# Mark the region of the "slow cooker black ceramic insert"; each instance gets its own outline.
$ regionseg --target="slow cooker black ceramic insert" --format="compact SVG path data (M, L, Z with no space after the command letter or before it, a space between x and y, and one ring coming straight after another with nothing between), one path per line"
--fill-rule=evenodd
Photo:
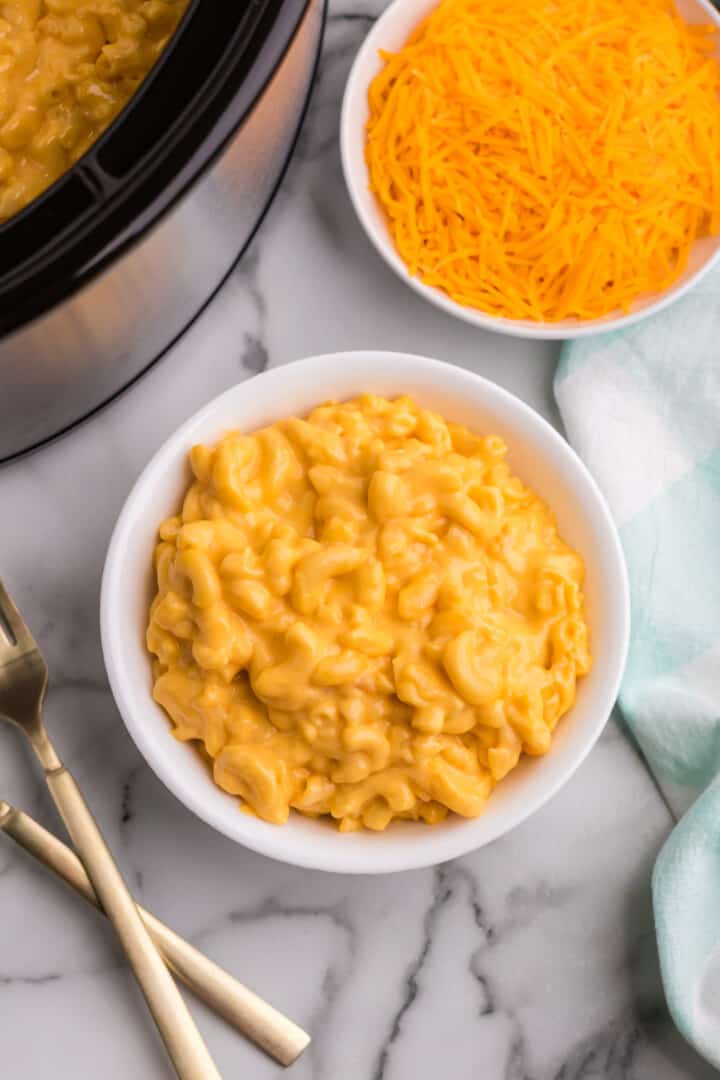
M248 242L276 188L298 132L317 61L324 14L324 0L257 0L240 4L193 0L168 48L129 104L83 158L28 207L0 226L0 461L31 449L87 416L134 380L183 332L223 281Z

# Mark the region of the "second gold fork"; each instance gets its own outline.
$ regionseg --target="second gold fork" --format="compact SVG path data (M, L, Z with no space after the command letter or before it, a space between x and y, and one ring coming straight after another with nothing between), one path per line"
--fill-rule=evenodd
M242 984L150 913L138 905L139 912L156 944L174 974L211 1008L283 1066L291 1065L310 1043L310 1036L300 1027ZM25 813L0 799L0 829L65 882L88 902L100 908L100 904L82 864L69 847Z

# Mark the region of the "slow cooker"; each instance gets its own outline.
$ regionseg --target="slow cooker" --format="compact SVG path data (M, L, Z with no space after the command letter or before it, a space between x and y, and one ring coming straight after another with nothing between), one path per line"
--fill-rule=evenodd
M325 13L325 0L250 0L240 3L193 0L170 44L131 102L83 158L35 201L0 227L0 462L38 446L90 415L136 379L181 335L219 287L250 240L279 183L303 117L317 63Z

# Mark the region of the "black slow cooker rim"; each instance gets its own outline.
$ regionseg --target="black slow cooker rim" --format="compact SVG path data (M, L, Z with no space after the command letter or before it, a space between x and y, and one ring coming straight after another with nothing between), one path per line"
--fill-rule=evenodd
M80 426L92 420L134 388L157 365L161 362L206 310L231 276L259 230L282 184L291 162L311 103L312 91L320 64L322 39L327 22L328 0L318 0L318 8L320 15L314 58L309 73L309 85L281 168L272 187L268 191L264 206L252 229L239 249L235 258L213 290L205 299L199 308L190 314L185 324L165 346L139 371L101 401L52 433L0 459L0 470L24 458L35 455L74 431ZM306 18L314 0L309 0Z
M254 16L252 39L245 40L242 54L233 57L231 40L207 81L211 88L202 113L176 116L163 149L153 148L145 160L135 163L115 186L103 192L104 170L101 163L109 145L156 93L161 78L177 60L203 0L193 0L167 49L126 107L83 157L25 209L0 226L0 249L14 254L9 272L0 272L0 337L22 329L75 295L131 249L171 211L217 159L250 114L291 47L311 0L251 0L243 15ZM96 198L80 229L72 218L39 249L27 251L28 258L17 258L19 232L31 230L39 218L51 216L59 195L78 179ZM188 133L192 148L183 159L183 166L168 184L161 179L179 140ZM222 94L231 89L231 97L222 104ZM136 198L137 187L144 187L144 193Z

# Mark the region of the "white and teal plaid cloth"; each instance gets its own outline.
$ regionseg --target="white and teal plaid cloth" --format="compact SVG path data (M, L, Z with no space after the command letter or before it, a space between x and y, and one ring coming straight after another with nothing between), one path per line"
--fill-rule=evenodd
M679 821L658 857L653 877L653 900L662 974L668 1005L679 1030L702 1054L720 1068L720 274L716 271L668 310L626 331L565 345L555 379L555 393L569 439L601 485L620 530L631 581L633 625L629 661L619 701L622 715Z

